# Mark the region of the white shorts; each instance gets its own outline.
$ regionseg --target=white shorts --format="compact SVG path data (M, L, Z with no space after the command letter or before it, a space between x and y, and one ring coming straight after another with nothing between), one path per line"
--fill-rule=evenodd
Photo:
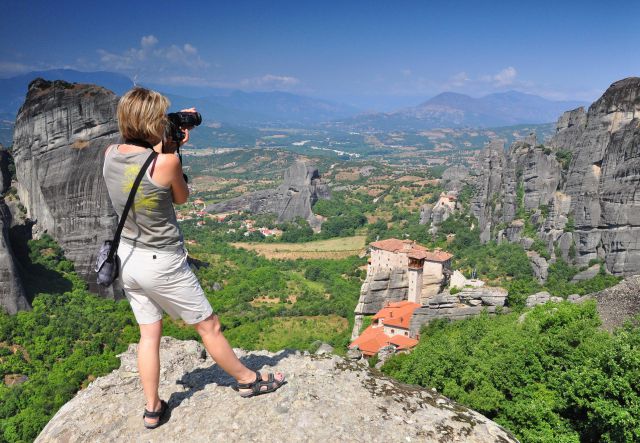
M121 264L120 273L126 297L129 301L138 324L150 324L162 319L163 310L175 319L180 318L187 324L195 324L209 317L214 312L197 279L187 262L187 254L185 248L174 249L170 251L145 249L137 247L121 242L118 249L118 255Z

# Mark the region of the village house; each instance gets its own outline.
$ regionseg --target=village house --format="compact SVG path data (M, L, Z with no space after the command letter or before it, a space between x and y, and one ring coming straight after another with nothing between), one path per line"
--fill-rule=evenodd
M420 308L420 304L409 301L402 301L389 303L374 316L372 320L372 324L365 329L360 336L355 339L349 346L351 349L357 347L365 357L370 357L377 354L379 350L387 346L393 346L396 352L407 351L417 345L419 337L411 337L410 327L410 321L415 310Z

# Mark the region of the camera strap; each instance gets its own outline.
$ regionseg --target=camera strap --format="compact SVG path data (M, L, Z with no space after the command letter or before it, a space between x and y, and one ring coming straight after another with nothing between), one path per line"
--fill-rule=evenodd
M125 143L128 144L132 145L146 148L151 149L153 149L153 145L147 141L146 140L138 139L125 139Z
M157 157L158 153L153 150L141 168L134 182L126 203L122 212L119 223L112 242L107 260L110 262L113 258L118 247L122 231L129 211L134 203L135 195L145 173L152 161Z

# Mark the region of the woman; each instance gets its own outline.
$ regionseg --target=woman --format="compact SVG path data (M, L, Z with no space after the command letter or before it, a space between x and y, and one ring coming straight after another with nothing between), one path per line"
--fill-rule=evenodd
M133 205L127 216L118 251L121 264L121 276L125 292L140 328L140 340L138 350L138 366L146 402L143 418L145 427L154 428L158 426L168 406L158 395L159 375L159 348L162 331L162 319L163 311L190 324L194 325L209 353L219 366L236 379L239 395L246 397L274 391L284 384L284 376L279 373L264 376L245 367L236 356L222 333L219 319L214 313L197 279L188 265L181 232L176 219L173 203L184 204L189 195L179 159L174 153L177 145L170 141L163 141L167 121L166 114L169 104L165 97L154 91L136 87L125 94L119 101L117 112L119 130L126 143L111 146L106 150L103 173L110 198L116 212L121 215L134 181L152 148L159 154L147 171L137 191ZM185 130L185 143L188 138L188 130Z

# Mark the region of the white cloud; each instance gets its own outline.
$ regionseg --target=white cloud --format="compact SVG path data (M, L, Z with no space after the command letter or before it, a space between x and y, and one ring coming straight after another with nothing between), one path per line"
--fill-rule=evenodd
M33 69L32 67L18 62L0 62L0 73L5 74L17 74L27 72Z
M463 71L456 74L451 77L447 83L448 88L449 87L460 87L465 85L470 79L467 73Z
M141 39L141 47L144 48L149 48L154 46L158 43L158 39L153 35L149 35L147 36L143 36Z
M508 86L514 84L517 76L517 71L514 67L510 66L503 69L497 73L493 75L486 75L481 77L481 80L493 84L493 86L498 87Z
M267 74L260 77L248 78L240 81L240 86L247 88L254 89L286 89L299 85L300 81L297 77Z
M147 73L151 74L177 68L201 69L210 66L199 55L196 47L189 43L185 43L181 46L174 44L167 46L159 46L159 40L153 35L148 35L141 38L139 47L130 48L120 53L115 53L102 49L98 49L101 64L104 69L118 70L133 73Z

